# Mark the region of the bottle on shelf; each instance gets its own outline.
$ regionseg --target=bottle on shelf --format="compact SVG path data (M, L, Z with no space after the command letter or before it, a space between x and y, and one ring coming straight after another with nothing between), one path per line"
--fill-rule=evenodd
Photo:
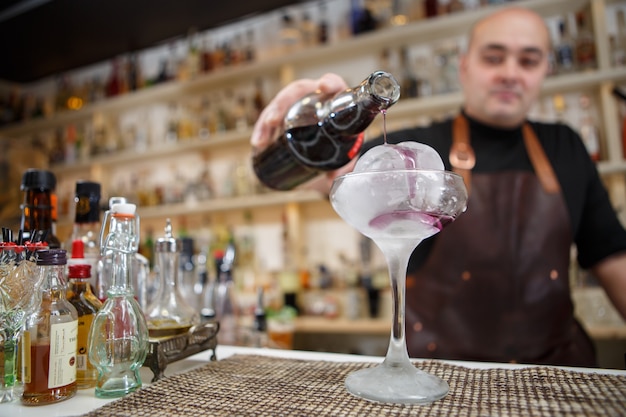
M73 245L74 241L79 240L83 243L84 248L83 252L85 262L91 266L92 276L90 280L90 284L95 290L98 261L100 257L99 236L101 226L100 219L100 209L101 187L99 183L90 181L80 180L75 183L75 211L73 227L69 242L65 245L68 251L73 250ZM70 252L71 257L74 258L73 252Z
M316 27L315 23L312 20L310 15L308 11L304 11L300 23L300 31L301 35L302 43L304 47L311 47L317 44Z
M286 54L294 52L301 45L302 41L302 34L296 25L291 15L287 13L284 13L281 19L282 23L279 35L281 50L281 54Z
M72 250L72 256L68 261L68 280L67 299L77 310L78 318L76 372L77 385L78 389L93 388L96 384L97 373L95 368L88 359L89 339L89 333L91 325L98 311L102 308L102 304L92 292L90 283L92 272L92 264L84 256L84 244L82 240L78 239L73 241Z
M592 160L596 162L600 160L600 142L598 130L594 119L591 114L591 100L589 96L583 93L579 98L579 105L581 112L579 130L582 139Z
M407 47L401 47L399 55L400 59L401 75L401 90L403 94L403 98L414 98L418 96L418 81L415 74L414 69L411 63L409 52Z
M317 32L317 43L323 45L329 43L329 26L327 17L325 0L319 1L319 18Z
M218 321L220 325L220 330L218 336L219 343L225 345L237 345L239 342L239 329L238 324L239 314L239 310L235 292L233 276L233 270L235 259L235 247L232 241L227 246L222 257L215 259L217 282L215 289L215 317Z
M25 384L21 402L27 405L41 405L59 402L73 397L77 393L76 368L78 317L76 309L66 298L66 288L65 269L67 261L65 249L37 250L36 261L42 281L39 297L40 301L39 307L27 320L22 339L22 377Z
M581 12L576 14L577 30L577 34L575 46L575 53L577 68L580 70L586 70L595 69L597 64L596 57L596 49L594 36L589 26L587 17L585 13Z
M174 336L188 332L193 326L199 323L199 315L192 306L190 306L179 290L178 283L179 268L182 246L180 240L173 238L170 218L166 220L165 235L157 240L155 244L155 258L156 270L159 280L157 291L154 299L147 308L145 312L150 338Z
M268 347L267 320L264 299L264 290L261 285L257 290L257 298L254 313L254 318L252 327L251 344L254 347Z
M289 190L313 178L321 172L333 170L342 167L357 155L363 143L363 131L369 126L376 116L397 102L400 95L400 86L392 75L383 71L378 71L371 74L357 86L343 91L333 96L314 93L306 96L294 104L288 111L283 128L278 137L270 146L253 156L253 165L256 175L266 186L279 190Z
M102 308L95 317L90 330L88 355L90 361L98 371L95 395L99 398L113 398L123 396L140 388L142 384L139 371L146 357L149 346L149 337L146 319L134 296L132 285L132 261L138 249L139 237L139 222L135 204L115 204L106 212L100 236L102 256L109 259L112 266L110 284L107 293L107 298ZM108 233L105 238L105 225L108 225Z
M612 45L612 64L615 66L626 66L626 10L619 8L616 13L616 21L617 33L614 35Z
M555 50L556 72L559 73L565 73L573 71L575 67L574 44L569 28L568 22L565 18L558 21L558 39L556 39L554 50Z
M22 231L24 241L31 240L33 232L45 233L45 241L50 249L60 248L61 244L54 232L53 213L53 200L55 197L54 193L56 186L56 176L51 172L46 170L34 169L29 169L22 174L21 190L24 191L24 202L21 206L21 215L20 228Z

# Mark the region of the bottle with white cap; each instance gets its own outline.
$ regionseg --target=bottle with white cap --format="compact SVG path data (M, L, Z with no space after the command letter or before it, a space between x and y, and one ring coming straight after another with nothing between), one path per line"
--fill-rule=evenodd
M105 303L94 319L89 333L89 360L98 370L95 392L97 398L113 398L123 396L140 388L142 384L139 371L147 355L149 344L148 327L143 313L135 297L131 283L131 268L134 256L137 252L139 241L139 222L134 204L115 204L106 212L100 236L101 253L107 264L111 265L111 274ZM105 238L105 231L108 223L108 232Z

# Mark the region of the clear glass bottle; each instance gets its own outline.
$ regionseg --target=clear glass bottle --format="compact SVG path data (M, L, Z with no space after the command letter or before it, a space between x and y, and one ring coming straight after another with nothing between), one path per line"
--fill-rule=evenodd
M556 71L560 73L565 73L573 71L575 69L574 42L570 33L569 26L566 19L558 21L558 39L556 40L554 48L557 68Z
M73 250L74 241L78 240L82 241L84 250L82 257L87 264L91 265L92 276L90 279L90 284L95 290L96 286L96 274L98 262L100 257L99 234L101 226L100 219L100 208L101 186L98 182L85 181L81 180L76 182L74 202L75 202L75 211L73 228L71 236L66 248L68 251ZM77 258L72 253L70 258Z
M78 315L76 309L66 298L66 288L65 269L67 261L65 249L37 250L37 260L38 272L42 279L39 308L27 320L22 339L22 377L25 384L21 402L27 405L41 405L53 403L68 399L74 396L77 390L76 373L77 338L78 328Z
M89 331L97 312L102 308L102 304L93 293L90 285L92 266L87 259L83 257L83 249L84 245L82 240L76 239L72 246L72 257L68 266L68 279L67 300L76 308L78 315L78 339L76 365L76 376L78 389L82 389L95 387L97 374L95 367L89 361L88 357L89 341Z
M135 292L135 296L139 303L143 310L148 305L152 290L150 279L150 262L147 257L138 252L133 255L131 269L132 277L131 282ZM107 292L111 282L113 274L112 265L112 257L103 256L102 251L98 262L96 283L95 290L95 294L100 301L104 302L107 297ZM127 204L127 198L119 196L110 197L108 204L109 208L113 207L116 204ZM104 235L108 234L109 226L106 222L101 222L104 229ZM102 232L101 228L99 237Z
M24 202L21 206L21 217L20 228L23 232L23 240L38 240L38 238L34 238L30 235L35 231L45 233L45 241L51 249L61 247L60 241L54 233L53 220L53 194L56 187L56 176L51 172L46 170L34 169L29 169L23 173L21 185L21 190L24 191Z
M157 239L155 246L155 257L157 273L159 280L158 289L153 301L146 310L146 316L150 337L164 337L173 336L187 332L193 326L200 322L199 314L191 307L180 293L177 284L178 279L180 258L182 246L180 241L174 238L172 234L171 220L167 218L164 237Z
M285 118L284 126L273 143L253 157L253 166L257 176L266 186L279 190L289 190L313 178L323 171L330 171L341 167L357 156L363 142L363 131L369 126L376 116L398 101L400 94L400 86L392 75L383 71L378 71L371 74L357 86L333 95L315 93L305 96L290 108Z
M583 12L576 13L577 32L575 52L576 62L577 68L580 70L589 70L597 68L596 46L594 36L588 22L587 15Z
M136 206L132 204L115 204L106 212L100 236L102 257L109 260L111 275L105 303L94 319L90 330L88 355L91 362L98 371L95 395L99 398L113 398L123 396L140 388L142 384L139 371L147 355L149 344L148 330L146 320L134 296L131 280L131 268L139 243L139 219L136 215ZM108 235L104 235L108 223Z
M579 131L582 139L592 160L596 162L601 159L600 139L598 129L595 121L591 113L592 100L587 94L582 94L579 98L580 118Z
M223 257L216 259L217 282L215 289L215 317L219 323L220 327L218 338L218 342L223 345L237 345L239 342L239 310L235 292L233 276L233 268L235 257L235 248L231 241L223 253Z

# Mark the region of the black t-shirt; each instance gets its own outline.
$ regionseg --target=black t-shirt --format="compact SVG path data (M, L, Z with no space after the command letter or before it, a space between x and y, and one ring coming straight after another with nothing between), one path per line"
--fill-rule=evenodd
M626 232L619 221L595 166L578 134L566 125L558 123L544 123L530 121L531 125L544 149L560 183L563 196L570 215L571 230L578 253L578 261L583 268L591 267L601 260L615 253L626 250ZM501 129L485 125L466 116L469 122L471 144L476 156L476 164L472 171L483 173L507 171L534 171L524 144L521 127L512 129ZM387 135L388 143L396 143L406 141L417 141L431 146L441 155L447 170L451 169L448 157L452 141L452 118L426 126L392 132ZM415 271L422 263L437 235L421 244L412 256L409 266L409 271ZM375 145L382 143L382 137L367 142L363 148L362 153Z

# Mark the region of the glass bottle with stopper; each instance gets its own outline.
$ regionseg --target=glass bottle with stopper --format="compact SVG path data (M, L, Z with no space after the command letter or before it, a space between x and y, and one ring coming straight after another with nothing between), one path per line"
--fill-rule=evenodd
M98 372L95 394L97 398L113 398L122 396L139 389L142 385L139 371L147 355L149 344L148 328L144 315L135 298L131 282L131 266L139 245L139 221L134 204L115 204L105 214L100 235L101 254L107 264L111 266L110 271L111 276L106 278L109 284L105 303L94 319L89 333L89 360L97 368Z
M384 71L376 71L370 75L357 86L332 95L315 92L300 99L287 112L282 129L273 143L253 156L253 166L258 179L268 187L279 190L290 190L313 178L323 171L331 171L342 167L358 155L364 140L363 131L369 126L376 116L397 102L400 95L400 86L392 75Z
M153 301L146 310L146 315L150 337L162 337L173 336L188 332L192 326L197 325L200 321L199 313L192 308L180 293L177 284L177 276L179 272L179 265L182 246L180 240L173 238L171 221L167 218L164 236L158 239L155 244L155 264L159 282L158 289Z

